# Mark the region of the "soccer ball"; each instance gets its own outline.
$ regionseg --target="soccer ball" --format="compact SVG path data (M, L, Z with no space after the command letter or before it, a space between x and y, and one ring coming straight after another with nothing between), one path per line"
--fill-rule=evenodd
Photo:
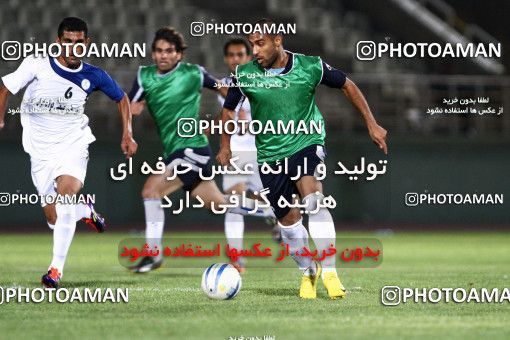
M223 300L234 298L238 293L241 287L242 283L241 277L237 269L232 265L224 263L217 263L208 267L203 273L201 286L203 291L209 298Z

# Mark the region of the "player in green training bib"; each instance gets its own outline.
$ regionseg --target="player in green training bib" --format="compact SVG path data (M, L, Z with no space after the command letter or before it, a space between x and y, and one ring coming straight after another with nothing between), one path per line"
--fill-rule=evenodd
M131 110L134 115L139 115L146 106L154 121L164 149L163 159L166 166L164 174L152 174L147 180L142 191L144 203L146 223L146 241L152 249L162 250L161 242L164 226L164 213L160 199L182 188L190 192L192 197L200 197L208 209L214 204L226 203L225 198L218 188L214 180L202 180L202 177L210 177L212 173L211 150L206 136L185 128L190 122L198 127L201 92L203 87L226 94L226 88L218 86L220 82L212 77L200 66L183 62L182 58L186 47L182 35L172 28L167 27L157 30L152 46L152 55L155 65L140 67L132 89L129 95L131 102ZM130 269L138 273L147 272L162 266L162 255L158 257L145 257ZM227 209L228 213L247 215L247 210L241 207ZM258 212L260 216L273 215L267 208ZM169 179L175 171L179 174L173 179Z
M315 102L315 91L319 84L340 89L354 106L360 111L367 125L370 136L375 143L387 154L386 130L377 124L363 95L356 85L341 71L333 68L322 61L320 57L308 56L287 51L283 47L283 37L266 32L250 34L248 38L253 48L253 61L238 66L236 72L237 87L230 87L222 111L222 120L226 122L237 105L246 98L251 105L252 119L260 122L262 126L283 124L285 126L302 124L309 127L313 124L323 127L321 131L310 129L305 133L261 133L256 136L257 155L262 183L269 191L267 197L277 217L281 231L283 242L289 245L290 253L303 273L299 296L305 298L312 299L316 297L318 278L322 278L329 296L333 299L345 297L346 292L337 275L334 256L327 257L321 262L315 261L309 256L300 256L303 247L309 248L308 243L309 234L313 239L319 254L329 253L329 247L335 244L336 234L331 214L325 206L322 184L317 178L316 168L325 161L325 133L323 117ZM231 157L230 144L230 135L223 133L217 160L222 165L228 164ZM294 203L299 198L305 212L309 212L309 233L303 225L299 207L290 207L286 202ZM257 22L263 27L269 26L275 23L267 20ZM288 166L285 171L276 171L286 159ZM262 164L274 171L263 171Z

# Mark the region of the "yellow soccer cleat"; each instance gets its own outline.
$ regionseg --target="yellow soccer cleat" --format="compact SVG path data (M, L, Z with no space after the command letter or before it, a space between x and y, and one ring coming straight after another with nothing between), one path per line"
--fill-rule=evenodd
M326 287L329 297L332 299L344 298L346 295L346 291L338 276L336 272L325 272L323 276L323 282L325 287Z
M321 275L322 271L322 267L320 263L316 262L315 261L317 270L315 275L303 275L302 278L299 297L305 299L315 299L316 297L317 286L318 280Z

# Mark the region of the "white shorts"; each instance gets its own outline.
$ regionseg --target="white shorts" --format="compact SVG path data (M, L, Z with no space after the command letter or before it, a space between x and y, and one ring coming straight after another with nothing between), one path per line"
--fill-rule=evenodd
M222 185L224 191L239 183L246 183L246 190L256 191L260 191L263 187L260 177L259 172L257 160L257 154L256 149L252 151L232 151L232 158L239 157L236 163L241 169L247 164L253 164L254 173L250 175L236 174L230 174L223 175L223 181Z
M86 174L88 159L89 159L88 146L75 150L69 150L54 159L45 160L37 159L31 157L31 173L33 182L37 190L39 195L56 195L56 178L62 175L68 175L76 178L81 182L83 187ZM44 200L41 200L41 206L45 206Z

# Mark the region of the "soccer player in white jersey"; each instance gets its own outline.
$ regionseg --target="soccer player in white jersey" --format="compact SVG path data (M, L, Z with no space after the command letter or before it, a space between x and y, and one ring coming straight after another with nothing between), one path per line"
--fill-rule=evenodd
M263 187L258 170L257 157L257 151L255 143L255 136L250 133L231 135L231 149L233 158L238 157L237 163L241 169L247 164L253 164L254 173L250 175L236 174L224 174L222 180L223 191L228 194L246 192L259 192ZM235 74L236 67L241 64L245 64L251 60L251 47L249 43L245 38L239 37L234 37L226 41L223 48L224 58L224 62L228 67L231 74ZM230 247L238 249L242 249L243 245L243 238L245 226L245 220L243 215L231 213L226 213L224 222L225 234ZM249 101L246 99L238 105L235 111L235 116L229 118L238 121L251 121L251 111ZM279 242L281 241L280 230L274 218L268 218L267 222L273 225L273 239ZM246 260L244 257L239 257L237 261L231 263L241 272L245 272ZM230 75L220 80L222 83L229 86L233 86L233 80ZM218 101L222 107L224 103L224 97L218 94Z
M58 194L60 198L71 197L79 193L84 183L88 158L88 145L95 140L88 125L88 118L84 113L84 105L89 95L94 91L99 90L116 102L121 115L123 132L121 144L121 148L127 158L134 155L138 146L132 137L131 120L128 97L114 80L103 70L88 64L72 53L74 44L89 44L87 24L81 18L67 17L59 24L57 42L62 45L62 54L57 58L45 56L36 57L32 55L25 58L16 71L2 77L3 84L0 88L0 128L4 127L4 115L9 94L16 94L26 86L20 111L23 130L22 140L24 149L30 156L32 180L38 192L42 197ZM92 204L70 204L73 200L57 199L55 204L48 204L41 202L49 226L53 231L53 258L47 272L42 278L42 283L47 287L57 288L59 286L69 248L73 238L77 221L83 219L90 224L99 232L104 231L104 219L94 211ZM77 50L78 54L83 51Z

